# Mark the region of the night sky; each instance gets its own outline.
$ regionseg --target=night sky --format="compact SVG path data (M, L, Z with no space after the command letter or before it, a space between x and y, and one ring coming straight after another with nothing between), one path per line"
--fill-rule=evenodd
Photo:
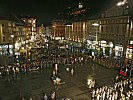
M68 7L77 7L79 1L80 1L84 2L86 7L89 8L91 8L93 10L100 10L104 8L108 7L108 4L109 5L115 0L0 0L0 13L13 13L17 15L30 15L36 17L37 17L38 22L40 23L49 24L50 21L54 19L57 15L58 13L62 12Z

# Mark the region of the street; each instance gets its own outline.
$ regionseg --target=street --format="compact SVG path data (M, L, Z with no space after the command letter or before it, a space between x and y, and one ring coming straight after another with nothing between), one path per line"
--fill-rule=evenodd
M32 97L33 99L34 100L43 100L43 97L45 93L46 93L49 99L51 98L51 94L55 91L56 93L56 97L60 99L59 100L62 98L70 98L73 100L91 100L91 93L90 95L91 90L88 86L87 83L87 79L91 77L93 77L96 82L96 87L99 87L105 85L112 85L114 81L116 74L115 70L113 69L108 69L102 66L95 64L94 64L91 62L87 62L83 63L80 63L76 65L72 65L69 69L73 68L74 70L73 75L71 75L70 70L68 71L66 70L67 66L59 66L58 69L58 77L61 78L61 83L55 90L55 87L52 78L52 70L54 66L50 66L46 68L44 68L38 72L34 72L26 74L20 75L20 74L16 77L12 76L8 76L0 79L0 99L3 100L19 100L23 97L27 98L25 99Z

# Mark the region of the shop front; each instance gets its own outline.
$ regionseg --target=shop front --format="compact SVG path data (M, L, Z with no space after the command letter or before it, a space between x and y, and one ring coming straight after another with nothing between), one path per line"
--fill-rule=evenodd
M126 53L126 58L128 59L132 59L133 55L133 46L127 46Z
M0 44L0 66L7 65L13 62L13 57L12 59L13 53L13 45L9 44Z
M121 45L116 45L115 48L115 57L118 58L122 58L123 56L123 46Z
M105 47L105 52L106 56L110 57L112 55L113 51L113 43L111 42L109 42L107 47Z
M0 55L13 55L13 45L3 44L1 44L0 47Z
M103 41L99 41L100 51L100 56L105 56L105 48L107 45L105 40L101 40Z

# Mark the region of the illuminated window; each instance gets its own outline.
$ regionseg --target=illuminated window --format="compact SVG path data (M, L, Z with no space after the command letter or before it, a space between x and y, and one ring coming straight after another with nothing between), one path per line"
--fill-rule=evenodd
M28 23L31 23L31 20L28 20Z
M36 20L33 20L33 23L36 23Z

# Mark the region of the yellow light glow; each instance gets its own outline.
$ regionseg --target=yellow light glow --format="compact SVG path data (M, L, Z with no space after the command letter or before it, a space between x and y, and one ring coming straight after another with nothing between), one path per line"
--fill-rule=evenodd
M126 2L127 4L127 0L123 0L125 1L121 1L117 3L117 6L121 6L125 4Z
M23 50L24 50L24 47L20 48Z
M91 25L95 26L99 26L99 24L97 23L95 23Z

